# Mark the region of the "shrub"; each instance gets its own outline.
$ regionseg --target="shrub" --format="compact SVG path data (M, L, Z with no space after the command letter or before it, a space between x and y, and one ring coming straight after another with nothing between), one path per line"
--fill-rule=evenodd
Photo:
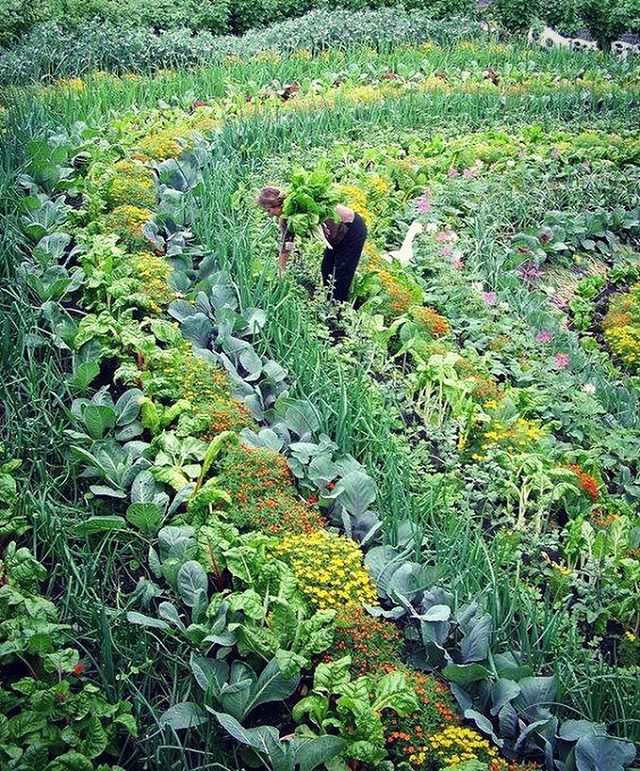
M471 18L476 15L478 5L476 0L405 0L403 4L406 9L419 9L428 12L432 18L440 20L455 17L467 17Z
M575 35L584 24L580 16L579 8L580 0L541 0L539 14L548 24L557 29L564 34Z
M627 30L640 27L640 0L580 0L579 11L589 29L591 34L602 49L608 50L612 42Z
M22 36L37 24L50 18L52 11L50 0L3 0L0 4L0 47L6 47Z
M510 31L519 32L523 32L529 29L531 22L540 12L539 0L492 0L489 8L489 12L493 19L506 29Z
M131 9L131 0L120 0L125 7L120 9L123 16L126 9L135 15L138 22L136 26L148 27L157 31L184 27L196 31L207 30L214 33L222 34L228 31L229 11L229 0L137 0Z

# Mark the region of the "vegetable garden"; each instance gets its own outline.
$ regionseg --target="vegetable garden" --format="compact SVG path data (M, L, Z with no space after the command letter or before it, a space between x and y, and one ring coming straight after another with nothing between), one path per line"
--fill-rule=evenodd
M612 770L633 768L640 736L640 480L638 475L640 352L640 63L599 53L579 54L499 42L475 25L431 22L412 38L398 11L399 42L393 44L393 23L375 37L342 47L249 36L211 62L141 74L104 71L5 89L2 96L2 453L0 460L0 768L24 771L139 769L455 769L459 771ZM318 273L322 245L307 239L282 279L276 273L277 228L254 205L263 184L286 187L293 181L300 190L332 182L336 196L364 216L370 234L342 320L347 334L333 345Z

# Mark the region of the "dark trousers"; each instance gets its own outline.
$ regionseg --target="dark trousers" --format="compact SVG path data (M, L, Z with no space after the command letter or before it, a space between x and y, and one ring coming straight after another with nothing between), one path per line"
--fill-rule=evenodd
M347 224L347 232L342 241L334 247L325 249L324 255L321 265L321 273L324 286L329 289L328 298L342 302L347 300L350 287L358 264L360 259L367 235L367 228L361 216L357 212L353 222Z

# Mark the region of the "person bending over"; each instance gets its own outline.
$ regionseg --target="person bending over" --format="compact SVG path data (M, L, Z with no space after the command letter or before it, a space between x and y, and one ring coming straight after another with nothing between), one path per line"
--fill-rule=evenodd
M347 300L350 287L361 256L367 235L367 228L361 215L345 205L338 204L335 209L335 218L328 218L321 226L326 246L321 265L322 282L328 291L328 298L342 303ZM261 190L257 200L258 205L270 216L279 218L280 239L278 263L280 277L284 274L289 255L294 246L294 234L289 230L286 220L281 217L285 195L276 187L266 187Z

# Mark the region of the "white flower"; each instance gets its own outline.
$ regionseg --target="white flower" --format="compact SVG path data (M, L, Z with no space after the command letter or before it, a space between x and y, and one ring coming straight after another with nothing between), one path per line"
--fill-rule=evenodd
M505 310L505 311L510 309L510 306L508 302L504 301L500 303L498 307L503 310Z
M440 229L438 223L434 222L430 222L426 224L425 229L426 232L432 234L436 232Z
M484 291L484 286L483 282L479 281L472 282L472 286L476 291L480 292Z
M592 395L596 392L596 386L591 383L587 383L583 386L582 390L584 393Z

